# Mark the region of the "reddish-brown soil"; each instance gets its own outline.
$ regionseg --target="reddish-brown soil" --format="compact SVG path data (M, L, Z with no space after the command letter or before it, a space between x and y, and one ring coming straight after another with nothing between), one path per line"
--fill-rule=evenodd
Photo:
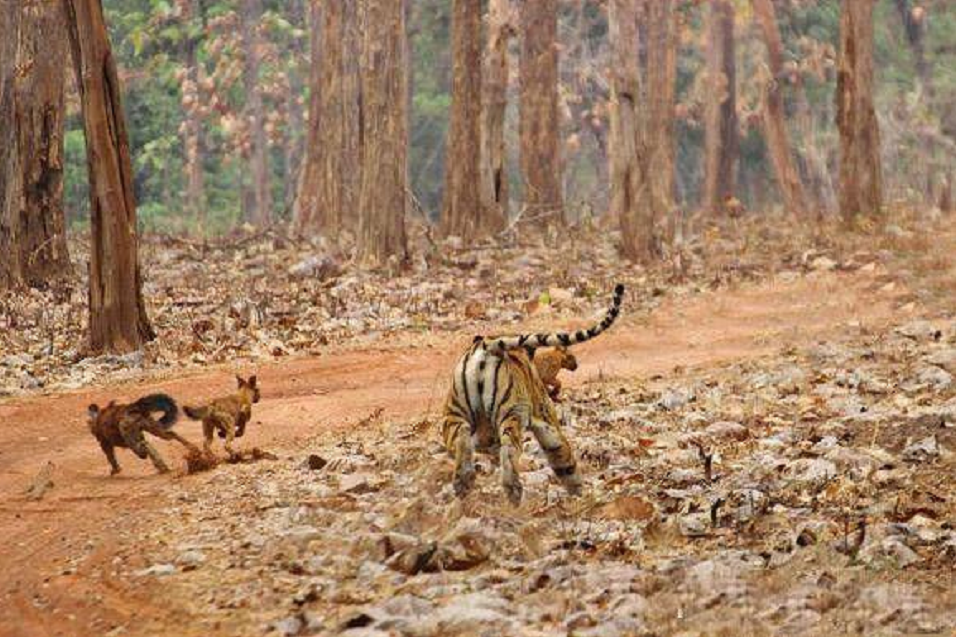
M115 387L94 387L83 391L0 402L0 576L0 635L86 634L88 627L139 618L154 630L190 634L188 624L172 616L162 605L161 591L148 586L132 587L110 576L111 561L123 540L118 530L144 512L155 511L157 496L174 481L189 484L190 476L155 476L150 465L121 450L122 475L109 477L107 462L86 429L85 414L88 403L131 399L146 392L165 391L185 402L198 401L232 390L232 369L212 369L199 373ZM890 320L898 304L871 274L858 272L821 274L786 282L773 282L668 301L649 317L627 317L607 335L580 348L581 369L565 381L574 385L602 376L640 379L681 366L702 366L770 354L790 346L838 336L852 321L875 327ZM379 348L345 349L316 358L285 360L258 367L263 396L243 444L292 454L315 432L348 428L383 407L382 419L411 418L436 412L442 401L447 371L469 336L455 338L425 337L418 348L390 343ZM54 462L53 487L40 502L29 502L21 495L45 462ZM187 420L178 424L178 431L198 442L200 426ZM67 560L87 547L91 554L79 570L70 569ZM179 450L167 443L159 446L168 461L182 464Z

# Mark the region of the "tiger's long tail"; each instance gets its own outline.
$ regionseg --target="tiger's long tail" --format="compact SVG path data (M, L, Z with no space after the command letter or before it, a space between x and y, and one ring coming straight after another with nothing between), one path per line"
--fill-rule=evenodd
M518 348L535 349L541 347L569 346L581 343L594 338L608 329L615 321L619 315L625 289L623 283L615 286L612 301L602 321L585 330L579 330L573 333L561 332L495 337L477 337L475 341L482 339L485 350L494 355L500 355L506 350Z

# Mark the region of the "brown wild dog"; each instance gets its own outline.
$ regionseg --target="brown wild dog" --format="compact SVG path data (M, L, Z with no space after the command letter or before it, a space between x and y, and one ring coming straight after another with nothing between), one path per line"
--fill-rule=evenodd
M566 346L560 346L555 348L550 348L534 353L533 362L542 381L547 388L551 400L557 400L562 384L557 377L560 371L564 369L572 372L576 370L578 365L576 358Z
M517 471L524 429L529 429L543 450L554 473L571 494L578 494L583 486L573 451L564 435L556 409L531 359L531 354L540 347L567 347L594 338L611 326L619 314L624 288L619 284L615 289L611 305L602 321L588 329L576 332L492 337L477 336L455 367L453 382L445 403L442 430L444 446L455 459L454 490L459 497L464 497L474 486L476 475L474 460L475 450L499 456L502 485L510 501L517 506L524 491Z
M97 439L111 466L111 475L118 474L121 470L116 458L115 447L131 449L141 460L149 457L156 469L161 473L169 473L169 468L155 448L146 440L144 433L149 433L163 440L176 440L188 448L197 450L197 447L171 429L178 419L178 408L175 402L170 396L163 394L154 394L143 397L131 404L118 404L112 401L102 410L95 404L89 405L88 411L90 431ZM162 412L162 416L157 420L152 417L155 412Z
M220 438L224 438L224 448L231 458L235 453L232 446L233 439L243 436L251 415L252 405L260 401L260 392L257 386L255 374L245 380L237 375L238 390L233 394L215 399L204 406L184 406L184 411L189 418L203 421L204 451L210 452L214 434L218 431Z

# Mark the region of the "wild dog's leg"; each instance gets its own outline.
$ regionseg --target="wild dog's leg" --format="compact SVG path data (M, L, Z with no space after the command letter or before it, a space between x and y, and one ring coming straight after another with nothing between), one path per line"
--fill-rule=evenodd
M122 418L118 425L118 429L121 436L129 449L135 453L141 459L146 459L148 455L143 430L144 423L141 416L135 415L130 415Z
M118 463L116 458L114 446L109 442L105 440L99 440L100 445L111 466L111 470L110 475L115 475L121 472L121 468Z
M153 464L159 473L168 473L170 470L156 449L144 439L143 443L145 450Z
M522 422L530 419L530 414L527 408L519 405L512 408L506 415L499 428L500 434L500 464L502 485L510 502L516 507L520 504L523 494L523 490L517 465L520 458L522 443Z
M455 457L455 471L453 483L454 491L458 497L465 497L474 485L476 474L474 459L474 441L471 434L469 423L464 419L454 415L446 415L442 427L443 439L447 450Z
M568 492L575 496L581 493L582 479L577 470L577 466L573 451L556 421L556 415L553 422L531 418L530 427L533 434L544 452L551 467Z
M149 429L148 431L159 438L166 440L175 440L184 446L189 449L198 451L198 448L194 444L171 429L165 429L160 425L157 424Z
M203 447L206 454L211 453L211 447L215 432L215 426L210 416L208 416L202 420L204 440Z
M235 423L231 420L223 423L226 434L224 443L224 447L227 453L230 458L234 457L236 454L232 447L232 443L235 438Z

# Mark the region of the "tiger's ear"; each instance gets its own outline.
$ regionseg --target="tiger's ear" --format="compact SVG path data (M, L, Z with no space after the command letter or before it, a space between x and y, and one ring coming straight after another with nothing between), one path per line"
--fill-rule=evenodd
M253 388L255 388L256 387L257 379L256 375L253 375L249 377L248 385Z

